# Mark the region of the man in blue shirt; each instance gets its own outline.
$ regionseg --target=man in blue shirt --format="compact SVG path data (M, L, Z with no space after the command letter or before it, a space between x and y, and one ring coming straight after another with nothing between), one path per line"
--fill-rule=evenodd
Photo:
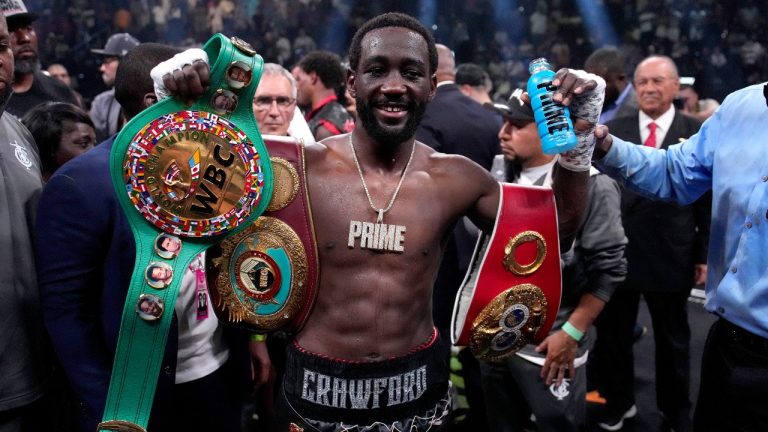
M607 134L607 128L599 127L596 155L600 169L623 182L629 188L647 196L689 204L711 189L713 195L705 307L720 318L711 328L706 342L702 366L701 386L694 421L694 429L698 431L721 430L768 430L768 329L768 177L768 148L764 144L768 131L767 87L761 84L744 88L728 96L718 111L704 124L699 132L685 141L662 150L631 144Z

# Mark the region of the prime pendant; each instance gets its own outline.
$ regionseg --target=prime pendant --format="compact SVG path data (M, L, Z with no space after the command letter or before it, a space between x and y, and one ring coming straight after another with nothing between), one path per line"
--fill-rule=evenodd
M354 250L359 240L359 247L362 249L367 249L386 252L404 253L404 246L406 227L402 225L391 225L385 224L378 220L377 223L364 222L351 220L349 228L348 247Z

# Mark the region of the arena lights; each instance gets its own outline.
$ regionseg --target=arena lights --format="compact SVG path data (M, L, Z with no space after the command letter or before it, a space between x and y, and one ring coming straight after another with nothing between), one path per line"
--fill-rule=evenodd
M419 21L426 27L434 31L437 29L436 24L437 8L437 4L436 0L426 0L419 2Z
M509 31L510 23L508 19L509 11L511 11L518 8L518 4L517 0L493 0L492 4L494 12L494 19L495 29Z
M326 31L322 36L319 46L330 51L338 53L345 53L348 48L348 43L350 36L347 31L348 27L347 23L347 19L344 14L335 8L331 8L330 16L327 21Z
M597 48L608 45L618 46L620 41L612 24L608 17L603 2L596 2L592 0L577 0L577 5L584 21L584 27L593 43L594 47Z

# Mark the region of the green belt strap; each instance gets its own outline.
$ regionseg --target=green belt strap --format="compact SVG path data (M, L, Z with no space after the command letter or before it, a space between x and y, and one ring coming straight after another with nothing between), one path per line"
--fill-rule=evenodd
M148 422L175 304L183 274L194 257L216 242L247 227L265 210L272 193L272 166L252 113L252 100L262 72L263 61L248 44L237 38L227 38L217 33L204 46L211 65L211 88L190 107L175 99L169 98L140 113L126 125L116 139L111 152L111 176L120 203L132 229L136 245L136 261L123 312L118 343L103 420L96 431L144 431Z

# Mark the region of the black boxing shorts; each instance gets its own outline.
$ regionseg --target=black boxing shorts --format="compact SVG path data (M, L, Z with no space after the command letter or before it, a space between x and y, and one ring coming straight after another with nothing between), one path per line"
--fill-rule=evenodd
M276 402L276 418L279 424L273 429L283 431L348 431L352 432L440 430L440 426L448 424L452 406L448 361L444 344L435 330L430 339L404 356L376 362L361 362L338 359L312 353L300 347L295 341L288 346L285 375Z

